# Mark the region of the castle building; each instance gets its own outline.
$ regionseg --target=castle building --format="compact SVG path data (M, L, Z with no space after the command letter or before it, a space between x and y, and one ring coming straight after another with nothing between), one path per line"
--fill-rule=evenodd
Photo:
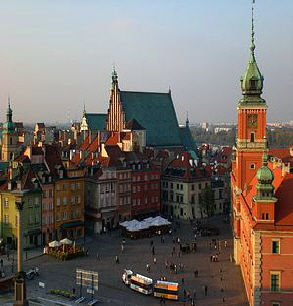
M291 247L293 242L293 207L290 200L293 195L293 180L290 171L290 162L286 164L280 158L276 158L279 154L278 150L272 150L267 147L266 134L266 116L267 106L266 102L261 96L263 88L263 77L256 62L255 55L253 7L252 8L252 27L250 51L250 58L245 72L241 80L242 97L237 106L238 124L235 149L232 160L231 184L232 206L232 220L234 240L234 259L236 264L240 265L248 299L250 305L264 305L277 306L291 305L293 298L292 285L293 279L292 268L293 256Z

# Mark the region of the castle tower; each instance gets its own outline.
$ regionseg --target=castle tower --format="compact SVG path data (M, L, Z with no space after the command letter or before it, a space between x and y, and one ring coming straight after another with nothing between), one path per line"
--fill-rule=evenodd
M123 130L125 127L126 122L125 121L125 115L120 97L120 92L118 84L118 77L115 67L112 73L112 84L110 94L109 108L108 110L107 119L106 130L111 131L119 132Z
M267 166L268 162L267 159L267 155L264 151L263 156L263 164L261 168L257 172L256 177L258 181L257 186L256 184L257 193L253 200L254 203L253 208L253 216L256 222L266 222L264 224L273 223L275 219L275 204L277 200L274 196L274 188L272 184L274 177L272 170Z
M250 57L246 70L241 80L242 98L239 102L237 107L238 119L238 128L236 138L236 167L235 171L236 177L236 185L239 189L243 190L248 182L250 182L255 175L257 170L262 166L262 156L263 152L266 148L266 114L267 106L265 100L261 97L263 86L263 77L256 62L255 55L254 26L253 5L252 7L252 27L251 34Z
M12 110L10 106L10 98L8 101L8 106L6 114L6 121L3 126L2 139L2 161L9 161L13 160L16 156L18 145L17 146L18 137L17 133L15 129L15 126L12 120Z

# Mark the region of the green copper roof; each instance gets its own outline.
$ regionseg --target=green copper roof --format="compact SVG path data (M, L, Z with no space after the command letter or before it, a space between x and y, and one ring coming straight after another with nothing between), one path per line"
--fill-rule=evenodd
M241 79L241 86L243 97L240 102L240 104L258 104L265 105L265 101L261 97L263 86L263 81L264 79L258 67L255 57L255 52L254 54L255 49L254 34L254 18L253 16L254 6L252 6L252 22L251 37L250 54L250 58L245 72Z
M267 159L267 155L264 151L262 161L263 163L261 168L257 170L256 178L258 179L259 183L267 184L271 184L274 178L274 176L272 170L266 165L268 164Z
M146 142L147 146L182 146L182 140L181 142L179 127L173 103L170 93L135 92L127 91L120 91L120 95L123 107L126 117L126 123L132 119L136 119L146 130Z
M85 115L87 122L89 130L105 130L105 129L107 114L106 114L87 113Z
M188 150L197 151L196 144L192 136L188 125L187 125L183 127L180 127L180 136L182 144L186 150Z
M6 121L3 125L3 132L6 133L14 133L15 131L15 126L12 120L12 110L10 106L10 98L8 101L8 106L6 114Z

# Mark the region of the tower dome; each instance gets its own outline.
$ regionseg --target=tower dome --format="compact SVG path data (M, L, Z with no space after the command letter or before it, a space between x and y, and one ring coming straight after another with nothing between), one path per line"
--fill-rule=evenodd
M259 183L264 184L271 184L274 179L274 176L272 171L267 165L267 156L265 152L264 151L262 162L263 160L263 164L261 168L259 168L256 174L256 178L257 178Z

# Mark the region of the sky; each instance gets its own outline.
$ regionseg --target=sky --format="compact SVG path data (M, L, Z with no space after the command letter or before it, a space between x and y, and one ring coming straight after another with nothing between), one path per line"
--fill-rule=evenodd
M251 26L251 0L71 0L0 0L0 121L5 121L8 97L10 95L14 121L51 123L56 122L64 123L74 120L80 121L85 103L86 112L107 113L112 73L114 64L118 73L120 90L138 91L167 92L170 87L179 123L185 122L187 111L190 123L205 122L236 122L236 106L241 97L240 80L248 62ZM268 122L284 122L293 120L293 0L255 0L255 24L256 60L265 80L263 97L268 102Z

